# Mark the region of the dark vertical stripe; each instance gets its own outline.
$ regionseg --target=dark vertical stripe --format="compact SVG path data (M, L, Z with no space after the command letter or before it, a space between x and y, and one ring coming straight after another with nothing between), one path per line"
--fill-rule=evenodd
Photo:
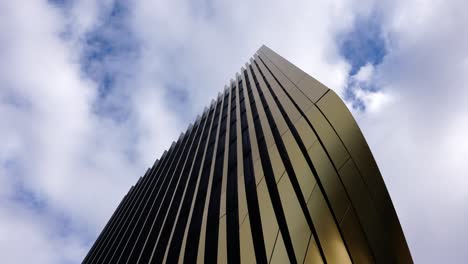
M100 247L101 248L98 248L94 257L90 259L89 263L92 263L101 258L106 254L107 254L107 249L112 241L112 239L119 230L120 227L125 218L126 215L131 208L132 204L133 203L138 192L139 187L143 184L142 183L141 181L140 183L135 185L135 186L132 190L132 192L128 198L129 198L127 203L124 209L119 216L117 220L113 226L111 232L110 232L108 237L105 238L102 243Z
M307 208L307 205L302 193L299 183L291 162L287 153L286 147L278 130L272 114L269 107L265 107L266 109L267 120L268 120L272 129L272 133L279 152L281 158L283 162L287 173L289 177L299 202L305 216L308 224L311 230L315 230L313 226L311 218ZM262 73L259 68L257 68L263 79L272 96L275 101L289 128L294 136L298 135L297 131L282 107L276 96L273 92L269 84ZM261 98L262 102L267 106L268 104L262 94ZM255 63L257 67L259 66Z
M100 263L103 258L105 258L105 256L109 254L112 245L115 241L115 237L116 238L118 234L125 226L125 222L128 216L132 210L135 204L138 200L138 196L142 193L140 192L144 185L143 182L140 184L135 186L134 193L133 191L132 197L125 211L124 211L111 235L106 241L101 249L99 253L91 262L92 263ZM148 178L144 178L145 180Z
M192 263L196 262L197 258L200 234L203 217L203 213L205 206L205 201L208 189L209 178L212 165L215 142L218 128L220 110L221 106L217 105L210 134L201 175L200 181L194 206L191 220L187 235L186 248L185 247L184 262L187 263Z
M138 231L138 235L136 240L130 253L127 257L126 263L136 263L137 259L141 252L147 237L148 231L151 226L151 224L154 219L150 218L150 211L154 205L155 199L150 199L147 200L148 204L147 208L144 212L145 218L142 222L141 227ZM200 122L196 122L195 125L188 130L189 137L189 141L190 141L198 127L199 123ZM151 203L151 208L149 207Z
M143 233L146 237L142 250L144 252L150 256L151 251L156 243L157 236L159 232L160 226L162 219L166 216L167 212L167 208L169 201L168 196L166 196L168 190L172 188L178 180L180 176L180 168L179 164L186 157L185 152L185 145L183 152L179 153L177 158L178 162L169 169L167 179L168 179L158 194L153 202L152 207L148 216L148 220L145 224L147 232Z
M291 101L307 123L312 130L316 136L322 148L325 152L327 156L328 160L332 161L331 157L319 135L315 129L310 122L306 115L289 94L287 90L283 86L265 63L262 58L258 57L268 71L279 86L283 90L286 95ZM291 131L299 146L303 154L306 159L307 163L312 171L316 176L318 175L317 171L314 166L301 139L297 131L293 125L293 129ZM331 208L331 204L325 194L326 194L325 190L322 185L319 178L316 177L317 182L321 190L324 195L328 205L329 209L332 212L338 227L338 222L334 214L334 212ZM335 171L338 175L338 171L333 162L331 163L335 169ZM285 112L283 115L287 115ZM343 184L340 179L341 184ZM274 99L277 100L277 98Z
M136 230L140 230L144 222L144 220L148 214L144 207L148 207L148 199L144 202L145 204L139 212L138 216L135 220L131 225L132 230L129 233L129 237L126 241L125 247L118 249L116 253L119 253L119 258L117 259L117 263L125 263L128 257L133 245L135 244L138 234L138 232L133 232ZM185 152L188 144L189 146L194 133L192 133L193 129L189 129L183 139L183 148L181 152L182 153L178 153L178 162L177 167L171 178L172 182L174 178L178 176L180 171L179 166L179 162L186 157ZM167 210L162 211L165 213ZM157 200L156 203L157 205Z
M125 232L129 229L129 226L132 218L138 208L139 204L143 203L146 199L145 198L145 194L149 187L149 184L145 184L144 189L140 190L136 202L132 205L132 209L126 217L126 219L122 228L114 239L112 244L108 252L103 260L102 259L103 263L107 263L111 262L110 260L117 249L118 243L123 240ZM183 140L179 139L175 146L172 157L169 164L172 165L177 154L179 151ZM165 180L167 168L171 166L167 166L163 171L162 175Z
M277 129L275 129L274 137L280 151L281 158L285 165L285 167L297 196L303 212L306 217L308 223L316 242L321 256L325 261L325 256L323 252L322 247L318 238L317 231L314 226L305 200L295 173L286 151L286 146L284 146L283 142L279 133ZM261 76L272 96L287 125L298 145L305 159L310 159L309 155L306 148L299 135L296 128L289 117L275 93L271 87L268 81L255 60L255 64ZM318 175L317 172L311 162L307 162L311 170L314 175ZM320 180L315 177L317 182Z
M147 179L152 177L154 172L160 169L167 160L168 158L168 153L169 152L165 151L162 156L160 160L158 160L147 175L144 176L142 180L137 183L137 184L147 180ZM126 208L127 208L129 203L130 203L130 194L134 195L135 188L133 186L130 191L127 195L127 201L125 207ZM116 222L113 226L110 232L109 236L115 233L116 227L115 227L118 223ZM117 221L119 222L122 220L124 213L120 213L118 218ZM94 253L89 259L88 263L92 263L95 254ZM103 243L107 240L106 236ZM96 251L98 251L100 247L98 247Z
M138 219L142 213L143 209L146 204L146 197L148 197L150 189L148 184L143 192L143 195L138 204L136 210L131 217L130 221L127 225L127 227L121 238L119 239L119 243L113 253L111 258L109 262L114 263L119 259L120 255L123 251L125 246L129 241L129 239L131 232L134 228ZM176 154L174 161L178 159L178 155L179 156L182 149L185 145L188 137L182 134L179 140L181 141L180 146ZM174 166L174 162L169 170L170 172Z
M256 104L251 104L254 116L257 116L254 120L255 129L258 136L257 140L262 166L264 170L264 177L269 192L273 207L284 242L288 256L291 262L295 264L296 260L295 255L291 239L285 217L280 198L275 179L271 163L268 152L268 149L264 137L262 126L259 118ZM262 92L251 66L249 68L254 80L255 84L254 86L260 95ZM261 95L260 98L265 109L267 107L263 101ZM250 89L250 79L247 83L248 89ZM262 107L261 102L258 107Z
M267 263L267 258L263 236L263 232L257 194L256 182L254 174L252 157L250 136L249 133L246 109L245 104L245 98L243 84L244 83L240 82L239 92L240 96L240 108L242 144L243 152L244 176L244 180L250 223L250 228L252 235L255 252L256 260L257 263ZM246 72L244 69L243 76L247 79Z
M200 142L202 133L203 133L205 127L209 125L205 117L197 129L195 138L190 148L188 156L186 160L180 177L180 181L174 193L174 196L166 218L162 225L160 235L158 239L157 243L153 250L153 256L155 250L163 256L165 254L170 235L178 209L180 206L180 201L182 198L185 187L187 182L190 169L194 161L195 152ZM160 254L155 254L158 256Z
M236 124L237 120L236 115L236 88L234 85L231 89L231 106L229 146L228 163L226 202L226 217L227 239L227 254L228 262L233 263L239 263L240 261L239 229L238 202L237 183L237 139L236 131L237 133Z
M158 194L161 188L161 183L156 181L152 187L152 193L145 200L146 205L142 212L142 216L137 224L137 227L132 235L132 239L133 243L129 245L128 249L126 249L128 253L123 255L123 258L119 261L122 263L135 263L139 255L146 240L148 232L151 226L150 224L153 220L152 216L154 215L155 211L154 207L159 205L156 201L157 194ZM186 136L188 141L190 141L193 135L194 131L197 127L197 123L188 129Z
M199 173L204 150L208 135L209 129L205 129L202 135L194 165L190 173L189 181L186 189L185 194L175 228L168 254L168 263L174 263L178 258L184 234L188 219L189 212L195 189L195 187ZM166 244L169 238L163 237L164 239L157 244L155 248L150 250L147 255L141 254L139 262L147 263L151 257L149 253L153 253L154 255L151 259L151 263L161 263L164 257ZM212 121L213 111L210 109L207 119L207 125L209 128Z
M220 125L220 130L218 138L218 142L215 159L215 165L213 175L213 180L208 210L206 230L205 251L205 263L217 263L218 246L219 228L220 201L221 189L223 178L223 172L226 138L227 117L229 98L227 98L223 95L224 99Z
M82 262L83 263L89 263L89 261L95 253L104 240L109 234L112 230L112 228L115 224L123 210L123 209L127 203L129 198L129 194L133 191L133 186L129 191L124 197L106 225L101 233L96 240L86 256Z

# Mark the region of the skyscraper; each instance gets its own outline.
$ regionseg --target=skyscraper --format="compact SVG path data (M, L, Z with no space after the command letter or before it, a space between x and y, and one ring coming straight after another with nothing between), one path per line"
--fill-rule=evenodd
M125 196L84 260L83 263L172 263L176 262L285 263L412 263L410 253L388 192L369 148L350 112L336 94L267 47L263 45L250 61L240 71L211 104L130 190Z

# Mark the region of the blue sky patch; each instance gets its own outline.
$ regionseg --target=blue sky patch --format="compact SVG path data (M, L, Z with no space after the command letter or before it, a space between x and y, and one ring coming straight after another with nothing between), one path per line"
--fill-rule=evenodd
M358 82L353 76L357 74L362 67L368 64L375 66L381 63L387 53L386 43L383 35L382 34L381 21L377 14L373 13L371 15L363 17L357 17L351 30L342 34L338 38L338 45L340 53L350 64L351 68L344 94L345 100L350 101L354 109L365 111L366 107L365 103L356 96L356 88L368 91L377 91L380 89L374 85L376 84Z
M356 74L360 68L368 63L375 65L381 63L387 52L385 41L382 34L381 22L377 15L373 14L366 17L358 17L355 21L354 25L351 31L345 33L338 38L339 49L341 54L348 60L352 67L350 72L350 76Z
M126 119L128 112L128 105L121 103L127 99L119 97L125 96L125 91L121 90L123 86L124 80L133 69L132 64L139 57L139 44L131 29L128 22L129 16L129 10L123 1L116 1L113 6L110 12L102 14L100 19L101 23L90 31L85 34L83 42L84 47L81 58L81 68L84 74L98 84L98 97L93 106L94 111L99 115L109 117L117 121ZM127 63L128 67L121 67Z

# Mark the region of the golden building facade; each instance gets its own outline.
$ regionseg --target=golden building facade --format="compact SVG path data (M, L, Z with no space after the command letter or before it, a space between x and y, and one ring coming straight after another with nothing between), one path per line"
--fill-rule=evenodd
M366 141L348 109L336 94L267 47L263 46L197 119L127 193L82 263L174 263L179 262L236 263L412 263L411 256L388 192Z

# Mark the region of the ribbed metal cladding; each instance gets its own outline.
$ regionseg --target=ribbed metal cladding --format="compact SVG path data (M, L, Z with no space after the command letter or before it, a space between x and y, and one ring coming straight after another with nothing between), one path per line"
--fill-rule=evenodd
M343 102L336 94L267 47L263 45L203 113L155 163L125 196L82 263L191 263L200 262L215 263L412 263L412 259L389 194L370 150L358 126Z

